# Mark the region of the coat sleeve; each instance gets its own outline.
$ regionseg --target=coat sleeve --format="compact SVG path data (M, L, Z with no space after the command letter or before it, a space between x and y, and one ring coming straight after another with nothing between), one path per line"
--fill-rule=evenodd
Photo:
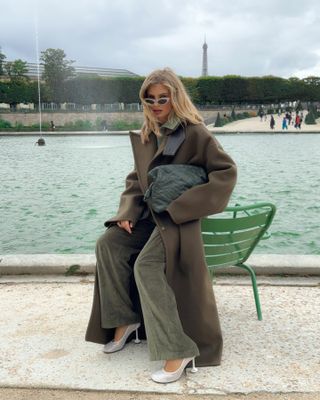
M139 218L145 207L145 203L143 201L143 194L140 187L136 170L132 170L126 178L126 187L123 193L121 194L119 208L117 214L113 217L105 222L104 225L107 227L112 223L123 220L127 220L132 222L134 226Z
M208 176L208 182L188 189L168 206L167 211L172 219L176 224L180 224L216 213L222 212L227 205L236 182L237 172L236 165L232 159L223 149L217 140L209 133L201 134L201 131L195 147L197 164L206 169Z

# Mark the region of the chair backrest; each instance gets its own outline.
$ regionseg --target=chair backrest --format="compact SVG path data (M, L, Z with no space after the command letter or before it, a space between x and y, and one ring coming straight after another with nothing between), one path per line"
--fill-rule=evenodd
M276 209L274 205L270 203L259 203L247 206L241 206L227 207L223 212L212 217L203 218L201 222L202 237L204 246L206 262L208 267L223 267L241 264L247 259L272 222Z

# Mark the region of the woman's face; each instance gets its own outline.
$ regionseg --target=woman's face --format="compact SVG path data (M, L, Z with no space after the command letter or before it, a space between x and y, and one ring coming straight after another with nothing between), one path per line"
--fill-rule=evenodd
M165 104L160 104L157 102L154 104L148 104L148 108L149 107L159 123L162 124L166 122L173 107L172 106L170 93L169 89L165 86L161 84L154 84L149 86L146 94L146 98L153 99L157 101L162 98L167 98L170 100Z

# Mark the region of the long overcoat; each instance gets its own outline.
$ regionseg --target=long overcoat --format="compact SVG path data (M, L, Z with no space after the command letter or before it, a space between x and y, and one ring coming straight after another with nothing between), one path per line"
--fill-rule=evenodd
M182 130L165 128L165 136L158 149L156 135L151 132L149 142L142 144L140 134L130 132L135 164L135 168L127 177L125 190L121 196L119 209L116 216L105 222L105 227L120 220L130 220L135 225L145 209L143 196L149 184L147 174L154 167L164 164L189 164L201 166L208 172L208 182L187 190L169 205L166 211L158 214L154 213L154 218L160 232L164 244L166 257L166 277L175 294L179 315L185 333L193 339L199 348L200 354L195 361L197 366L219 365L221 361L222 347L222 337L218 314L210 277L205 263L200 221L202 217L221 212L227 204L236 182L236 167L234 162L204 125L188 123ZM96 273L92 310L85 339L97 343L105 343L113 339L114 329L101 328L99 286ZM135 291L134 302L139 302L139 297Z

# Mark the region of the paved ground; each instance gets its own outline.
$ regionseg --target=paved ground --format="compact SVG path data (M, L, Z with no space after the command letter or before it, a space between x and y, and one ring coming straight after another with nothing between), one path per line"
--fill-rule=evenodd
M158 393L148 394L133 392L108 392L104 391L100 392L84 391L72 390L74 391L64 390L34 389L14 389L10 388L2 389L0 387L0 398L3 400L84 400L243 400L319 400L319 393L261 393L256 393L247 395L243 394L221 395L187 395L165 394Z
M282 130L282 121L284 114L279 117L276 113L274 116L275 120L275 129L272 131L270 128L270 115L267 116L267 120L264 119L261 121L260 117L254 117L246 119L233 122L223 126L219 128L215 128L213 123L207 127L214 132L236 132L234 133L241 132L280 132L287 133L285 132L305 133L320 132L320 119L317 120L317 124L313 125L307 125L302 122L301 130L295 128L294 125L290 125L287 130ZM304 116L308 113L305 109Z
M156 384L150 380L150 373L160 367L162 362L149 362L146 341L138 345L129 343L123 351L110 355L103 354L101 345L85 342L84 335L90 311L93 287L93 277L72 277L56 276L46 277L2 276L0 280L0 311L1 315L0 358L0 399L36 398L71 399L155 399L193 398L198 395L205 399L222 397L229 400L250 394L246 399L320 399L320 332L319 328L320 304L320 277L258 277L264 321L257 321L251 287L247 277L218 277L214 288L220 314L224 340L224 351L221 367L200 368L197 374L189 373L177 382L165 385ZM83 390L82 396L64 390ZM295 397L295 393L304 393L306 397Z
M282 130L282 121L284 114L279 117L276 113L274 116L276 123L273 132L270 128L270 115L268 115L266 121L265 118L261 121L260 117L255 117L233 122L219 128L215 128L213 123L207 126L212 132L227 133L242 133L259 132L264 133L268 132L273 133L279 132L286 133L320 133L320 119L317 120L317 124L313 125L307 125L302 122L301 130L294 128L294 125L290 125L287 130ZM96 135L100 136L115 135L127 135L129 131L115 131L101 132L103 131L91 132L87 132L43 132L44 137L45 136L84 135ZM0 132L0 136L26 136L30 135L34 136L38 134L37 132ZM307 110L304 111L304 117L307 113Z

